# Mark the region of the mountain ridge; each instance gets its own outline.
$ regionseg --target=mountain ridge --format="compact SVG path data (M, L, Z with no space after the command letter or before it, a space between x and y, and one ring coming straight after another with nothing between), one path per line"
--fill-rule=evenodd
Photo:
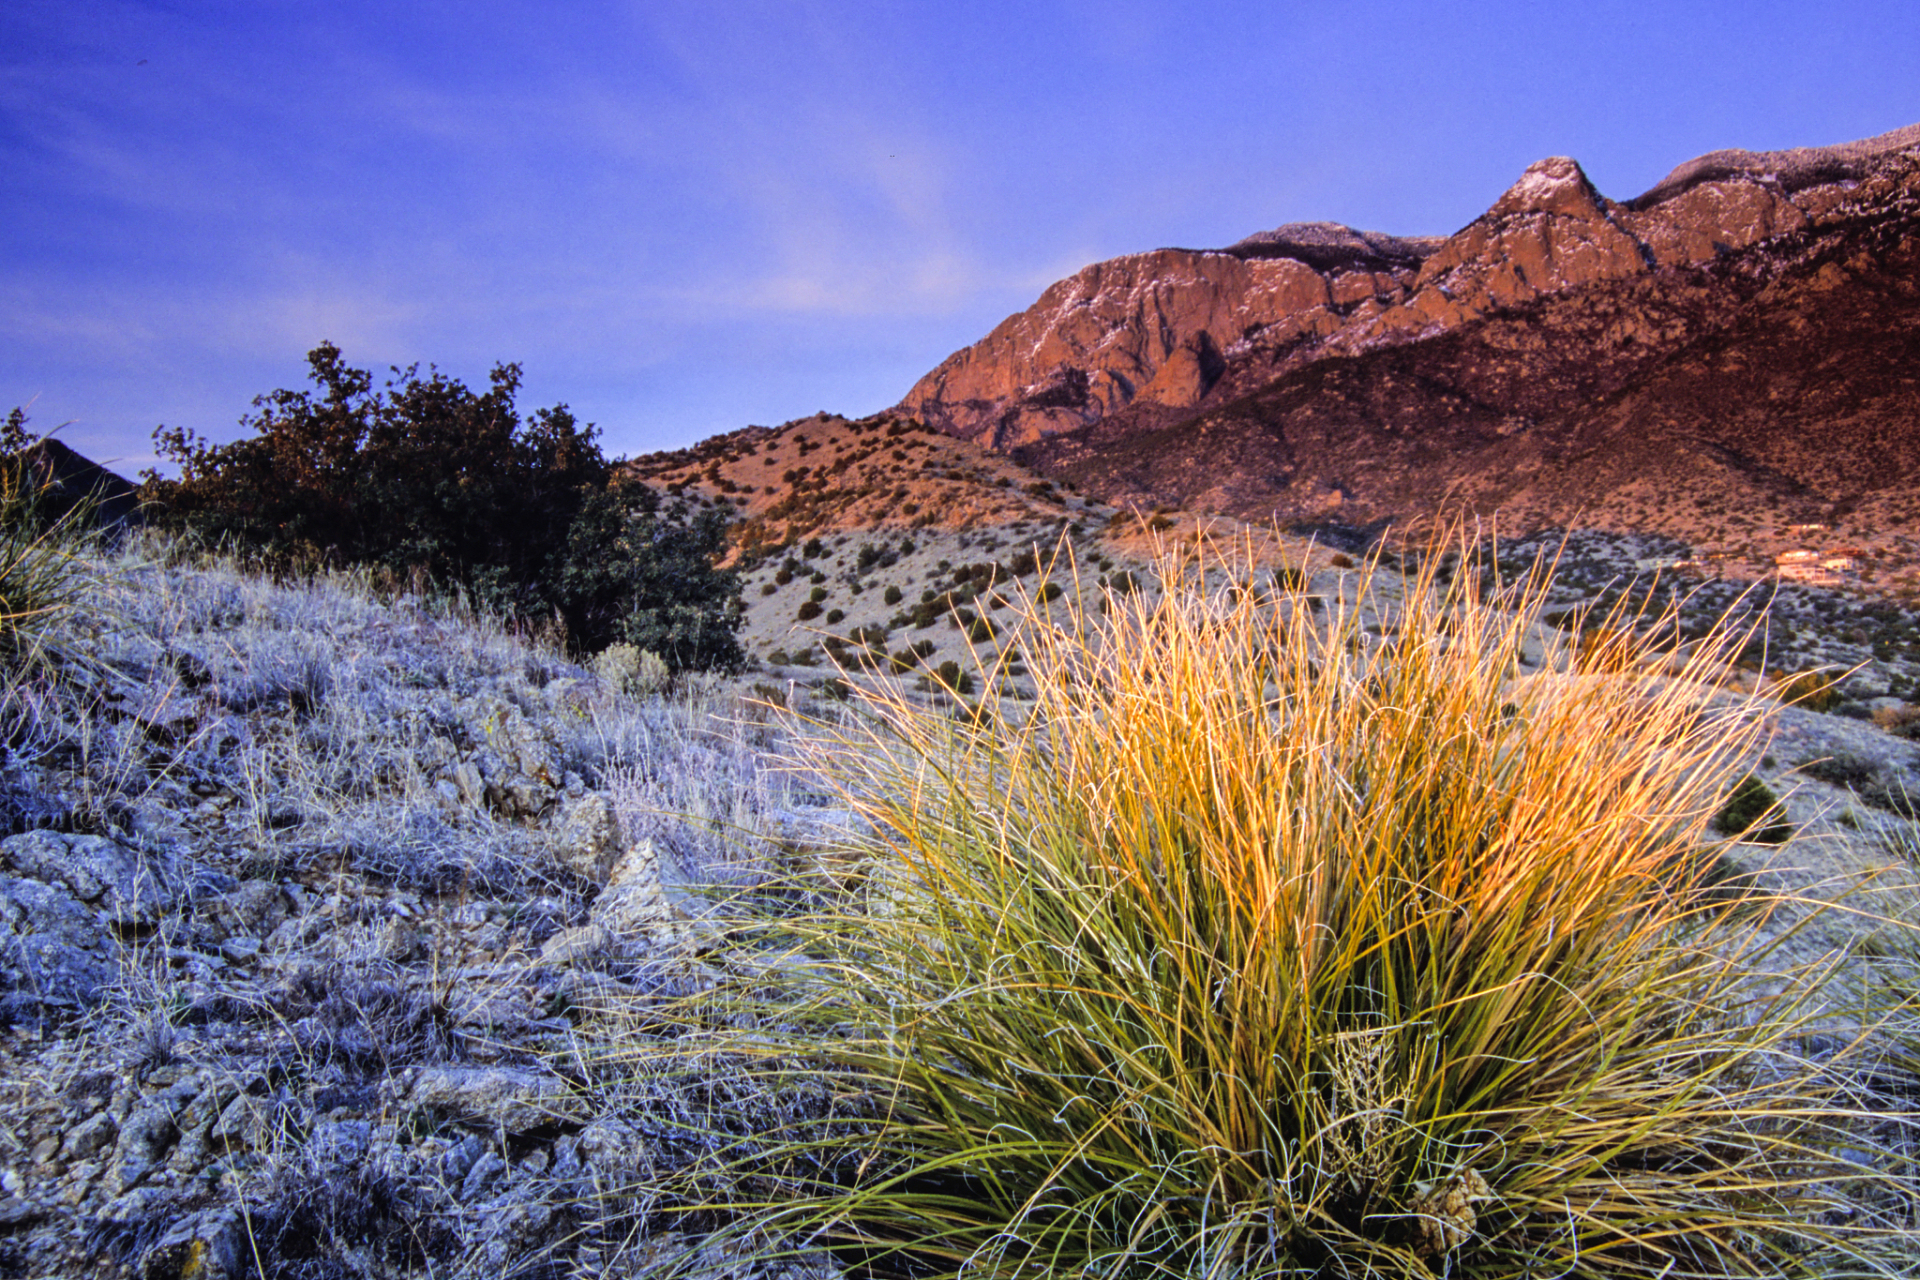
M1161 249L1094 264L1049 287L1037 302L923 376L897 407L944 431L1081 485L1107 501L1186 504L1247 519L1415 520L1450 502L1540 526L1591 516L1622 528L1639 519L1689 537L1708 534L1693 508L1765 505L1823 518L1860 510L1882 525L1920 515L1895 492L1920 466L1920 390L1904 372L1920 355L1920 313L1913 245L1920 222L1920 124L1840 146L1768 152L1716 151L1679 165L1647 192L1623 203L1604 196L1572 158L1538 160L1477 219L1448 238L1402 238L1324 223L1289 224L1220 250ZM1699 499L1673 518L1642 489Z

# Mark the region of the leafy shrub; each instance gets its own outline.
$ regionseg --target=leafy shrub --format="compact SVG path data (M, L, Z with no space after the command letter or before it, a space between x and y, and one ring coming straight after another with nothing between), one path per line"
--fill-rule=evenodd
M902 589L896 584L889 584L883 594L883 601L886 605L891 606L899 604L903 597Z
M371 565L469 592L486 606L528 621L560 618L575 649L593 652L619 640L656 652L674 669L736 666L742 659L735 635L742 619L737 576L714 566L725 545L725 514L714 507L687 518L669 518L652 488L616 485L590 426L582 428L563 404L522 419L514 406L521 375L518 365L496 365L484 394L433 371L398 370L378 392L369 373L350 367L330 343L307 356L317 393L282 389L258 398L242 423L253 435L218 446L176 427L155 430L158 453L181 467L178 481L147 473L146 491L163 522L253 551L279 567L311 562Z
M1793 829L1777 796L1767 784L1754 774L1747 773L1733 788L1714 816L1714 826L1722 833L1757 843L1782 844L1792 837Z
M1706 678L1650 689L1632 677L1533 677L1514 689L1508 657L1537 614L1537 595L1506 616L1481 603L1469 569L1442 593L1429 573L1382 644L1355 644L1358 612L1324 622L1307 609L1224 608L1168 568L1168 602L1118 598L1108 618L1028 619L1036 702L1014 710L987 701L961 720L886 690L865 695L870 713L818 752L875 834L865 897L819 915L762 917L768 962L684 1005L668 1060L694 1073L723 1060L775 1092L828 1076L837 1105L732 1145L729 1173L685 1194L726 1235L836 1247L874 1274L1032 1276L1772 1276L1798 1272L1823 1240L1842 1115L1791 1069L1796 997L1750 971L1752 941L1700 905L1692 846L1756 731L1746 709L1712 704ZM1687 673L1704 678L1725 661L1724 644Z

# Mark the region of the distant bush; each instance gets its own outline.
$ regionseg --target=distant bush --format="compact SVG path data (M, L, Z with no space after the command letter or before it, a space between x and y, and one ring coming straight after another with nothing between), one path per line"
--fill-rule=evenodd
M897 584L889 584L883 593L883 600L885 604L890 606L899 604L903 597L903 592Z
M667 684L669 677L667 665L659 655L624 642L618 642L609 646L594 658L592 666L595 675L604 683L630 696L645 697L657 692Z
M1756 843L1782 844L1792 837L1793 829L1777 796L1764 781L1749 772L1737 783L1715 816L1714 825L1722 833Z
M283 389L255 399L248 437L219 446L176 427L155 430L158 453L181 468L177 481L147 472L145 490L161 523L245 548L277 565L346 564L379 566L397 575L423 574L439 587L464 589L482 605L525 620L560 619L575 650L593 652L620 641L656 652L673 669L738 666L743 657L735 635L743 617L737 575L714 566L725 545L725 511L717 506L685 519L664 515L659 494L641 485L618 486L589 426L581 427L564 404L521 418L514 403L522 372L517 364L496 365L484 394L438 373L396 369L381 391L329 342L308 353L316 393Z
M1843 700L1838 680L1833 672L1823 672L1819 670L1807 670L1777 677L1773 692L1782 702L1817 712L1833 712Z
M962 668L957 661L949 659L941 662L934 670L929 678L922 681L924 687L931 688L936 684L955 694L965 696L974 692L975 684L972 673Z

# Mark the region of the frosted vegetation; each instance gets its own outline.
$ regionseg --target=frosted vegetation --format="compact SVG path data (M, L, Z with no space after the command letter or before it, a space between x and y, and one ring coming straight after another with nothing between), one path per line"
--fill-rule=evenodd
M1908 1274L1915 1263L1913 935L1869 884L1840 907L1871 923L1872 946L1847 955L1795 946L1825 915L1724 871L1743 852L1712 828L1760 745L1756 704L1718 691L1739 639L1701 646L1678 678L1649 682L1621 643L1521 673L1539 593L1395 579L1391 614L1313 597L1308 577L1202 579L1168 562L1158 592L1089 593L1081 610L1009 610L996 660L1023 664L1033 696L999 703L867 674L839 701L782 709L627 645L578 664L549 636L357 573L260 576L156 538L105 550L56 532L35 589L9 590L1 856L0 1269L30 1275L555 1277L592 1275L1721 1276Z

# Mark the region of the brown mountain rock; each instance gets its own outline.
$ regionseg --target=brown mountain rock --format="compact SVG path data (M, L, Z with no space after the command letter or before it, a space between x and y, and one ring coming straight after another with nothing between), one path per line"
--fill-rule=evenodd
M1561 156L1534 163L1482 216L1445 240L1404 239L1322 223L1291 224L1216 252L1161 250L1087 267L923 378L900 406L934 426L1078 483L1110 501L1178 502L1252 519L1405 520L1453 502L1531 522L1680 523L1710 531L1742 512L1859 513L1879 526L1916 515L1902 499L1920 468L1920 125L1843 146L1772 152L1720 151L1680 166L1648 192L1624 204L1601 195L1575 161Z

